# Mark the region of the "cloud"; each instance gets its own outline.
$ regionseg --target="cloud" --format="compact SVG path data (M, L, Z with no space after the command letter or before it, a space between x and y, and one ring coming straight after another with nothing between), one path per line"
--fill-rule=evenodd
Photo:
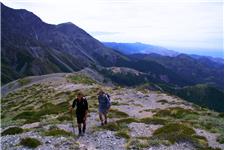
M91 35L96 36L110 35L119 34L121 32L107 32L97 31L93 31L95 32L90 32Z

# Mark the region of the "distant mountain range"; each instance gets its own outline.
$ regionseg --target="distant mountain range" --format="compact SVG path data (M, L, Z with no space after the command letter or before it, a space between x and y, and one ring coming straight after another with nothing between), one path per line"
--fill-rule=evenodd
M123 43L107 42L103 42L104 45L111 48L118 50L121 52L125 54L131 54L140 53L149 54L154 53L159 54L163 56L175 56L179 55L179 52L173 51L174 50L169 50L163 47L146 44L140 43L139 42L135 43Z
M173 57L177 56L182 53L179 52L174 50L170 50L166 48L158 46L147 44L142 43L138 42L134 43L125 43L107 42L103 42L104 45L110 48L116 49L117 50L123 53L128 55L135 54L158 54L164 56L169 56ZM193 54L186 54L192 57L197 59L202 58L207 58L218 63L224 63L224 59L222 58L217 57L205 56Z
M216 90L217 95L219 94L215 107L219 106L223 106L221 98L223 88L223 60L193 55L180 54L176 52L161 47L148 45L139 43L129 44L108 43L102 43L91 36L86 32L72 23L63 23L58 25L54 25L45 23L38 17L29 11L22 9L16 10L1 4L1 17L2 21L1 30L2 35L1 39L2 44L1 51L1 83L6 84L16 79L22 78L26 76L47 74L61 72L73 72L88 67L93 69L99 72L114 83L124 86L139 86L143 84L150 83L161 86L163 90L172 94L179 95L176 91L185 87L193 87L197 84L204 84L211 87ZM189 90L184 89L179 96L184 96L186 100L193 100L193 95L188 96ZM207 96L208 92L203 92L199 95L197 94L194 99ZM217 108L212 108L221 111L223 107ZM207 107L211 104L207 98ZM210 91L214 91L210 87ZM148 53L144 54L139 52Z

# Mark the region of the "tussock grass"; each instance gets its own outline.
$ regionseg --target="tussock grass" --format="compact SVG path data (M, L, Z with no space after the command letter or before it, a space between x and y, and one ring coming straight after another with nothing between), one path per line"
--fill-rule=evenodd
M23 129L18 127L11 127L5 130L1 133L2 136L9 135L11 135L23 133Z
M117 109L110 109L108 116L110 118L122 118L129 117L129 115L127 113L120 111Z
M118 133L117 131L115 135L126 139L130 139L130 136L128 130L119 130Z
M147 117L148 118L141 118L139 122L141 122L146 124L150 124L159 125L157 124L161 125L164 125L169 122L168 120L156 117L151 118Z
M192 114L196 114L197 116L197 113L191 110L178 107L173 107L175 108L171 108L157 111L155 115L153 116L160 117L172 117L177 119L185 117L187 115Z
M64 130L60 129L56 127L55 127L53 128L52 128L49 130L45 132L44 133L45 136L71 136L74 135L70 132L68 132Z
M49 103L43 104L40 108L40 110L34 111L25 111L19 114L13 118L15 120L20 119L24 119L27 121L24 123L28 123L39 122L42 116L53 114L57 114L65 112L68 110L68 106L67 102L63 102L61 103L60 103L56 105L52 104L53 103Z
M139 120L134 118L124 118L126 119L121 119L116 121L116 123L120 124L125 123L125 124L129 124L133 122L139 122Z
M71 113L65 113L56 118L58 119L58 120L62 122L65 121L71 121L72 120L71 115ZM73 117L72 115L73 118L76 114L77 113L73 113Z
M27 137L27 138L22 139L20 143L21 145L31 148L35 148L42 144L40 141L34 138Z
M21 86L27 85L27 84L31 82L31 80L27 78L21 78L23 79L19 79L18 82L20 85Z
M153 134L153 136L154 136L160 139L167 140L171 142L173 145L176 142L180 142L185 141L191 139L191 138L195 133L195 131L191 128L183 124L173 123L174 124L169 124L162 127L156 130Z
M216 140L218 142L221 144L224 144L224 135L222 134L218 136Z
M201 136L198 136L192 128L184 124L176 123L170 123L172 124L168 124L154 131L152 139L153 138L161 140L166 140L170 142L172 144L182 142L189 142L193 144L197 149L205 149L209 148L208 145L206 138Z
M121 127L118 123L114 122L112 122L108 123L108 124L101 127L100 128L107 130L113 131L117 131L121 129Z
M149 145L148 140L140 139L135 139L137 138L133 139L132 139L128 141L126 145L126 149L131 150L129 149L141 150L141 149L149 147Z
M89 84L90 85L95 83L97 82L92 79L84 75L78 74L75 75L72 75L68 77L67 76L68 81L69 81L76 84L80 83L85 84Z

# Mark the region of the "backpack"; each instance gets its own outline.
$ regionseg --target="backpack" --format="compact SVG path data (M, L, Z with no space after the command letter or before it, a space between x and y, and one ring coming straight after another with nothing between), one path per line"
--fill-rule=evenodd
M110 95L106 93L105 96L107 100L107 107L110 108L111 104L111 102Z

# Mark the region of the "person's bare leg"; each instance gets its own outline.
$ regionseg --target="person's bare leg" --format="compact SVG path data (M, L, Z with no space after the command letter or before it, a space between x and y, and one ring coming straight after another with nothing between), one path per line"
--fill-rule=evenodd
M107 113L104 113L104 117L105 119L104 124L107 124Z
M103 125L103 117L102 113L99 113L99 117L101 122L101 125Z
M80 136L82 132L81 131L81 124L78 124L78 128L79 134Z
M86 119L83 123L83 130L82 128L83 134L84 134L86 130Z

